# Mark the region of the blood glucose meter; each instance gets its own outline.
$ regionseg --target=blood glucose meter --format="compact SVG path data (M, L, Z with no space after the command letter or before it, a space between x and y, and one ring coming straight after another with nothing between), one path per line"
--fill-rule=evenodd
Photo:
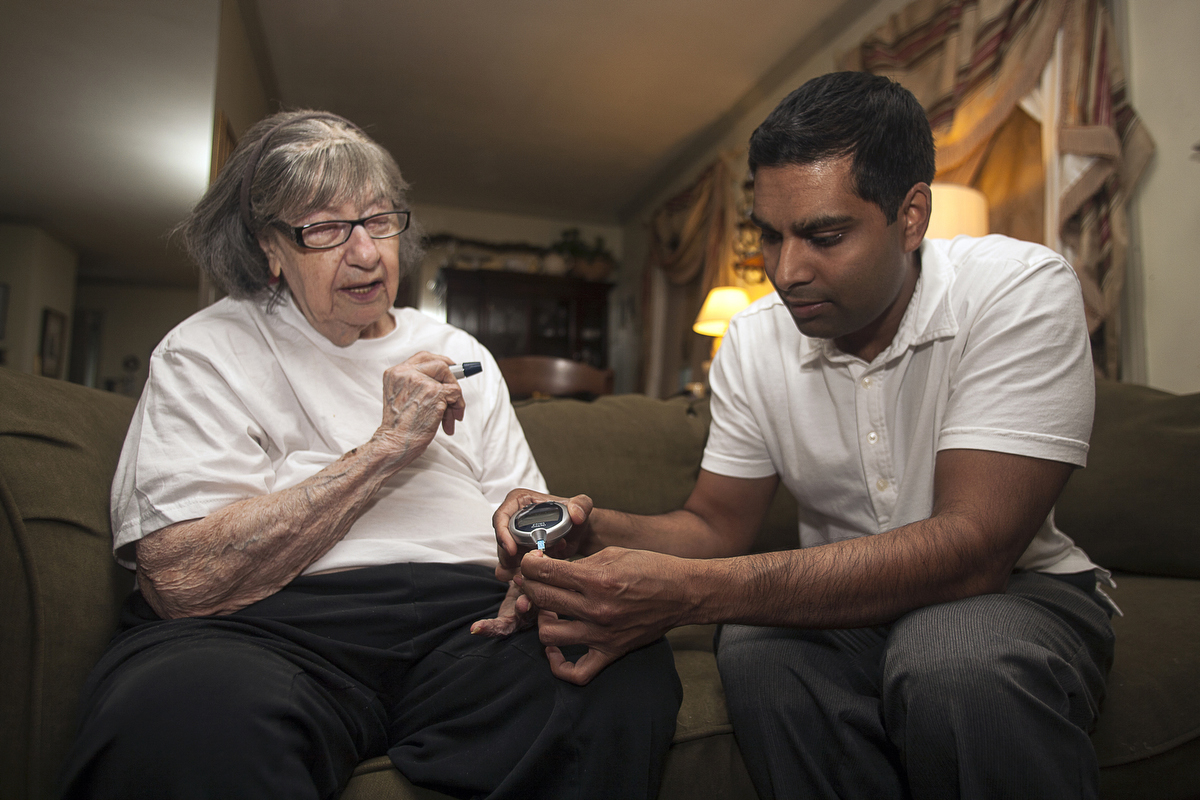
M540 550L544 551L547 544L552 543L566 534L573 527L566 504L556 501L545 501L527 505L511 517L509 523L509 531L517 542L529 546L535 546Z

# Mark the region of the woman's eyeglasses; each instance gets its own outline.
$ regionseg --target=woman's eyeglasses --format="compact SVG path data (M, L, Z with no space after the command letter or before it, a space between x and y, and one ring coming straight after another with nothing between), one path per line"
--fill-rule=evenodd
M280 222L275 223L278 227L291 233L296 244L306 249L330 249L345 243L351 236L354 227L361 225L372 239L385 239L397 236L408 228L410 220L410 211L392 211L373 215L357 220L331 220L312 223L297 227Z

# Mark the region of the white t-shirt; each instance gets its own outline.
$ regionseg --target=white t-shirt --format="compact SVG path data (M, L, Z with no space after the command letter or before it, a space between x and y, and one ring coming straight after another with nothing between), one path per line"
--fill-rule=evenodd
M489 352L468 334L410 309L392 309L396 325L388 335L339 348L310 326L290 297L270 314L258 303L225 299L185 320L162 341L151 357L150 374L127 435L112 489L113 550L122 564L133 567L133 542L170 524L203 517L239 500L293 487L369 439L382 421L382 374L421 350L448 356L456 362L480 361L484 371L461 382L466 410L452 437L439 430L426 451L381 488L345 537L304 572L392 563L421 562L496 564L496 547L490 516L512 487L546 488L511 405L503 379Z
M806 337L798 331L786 307L774 293L759 300L733 320L711 370L713 424L701 465L719 475L753 479L777 474L799 503L799 543L807 547L883 532L931 517L935 455L946 448L988 450L1085 465L1094 407L1094 377L1078 279L1059 255L1044 247L999 236L924 241L920 249L921 269L915 292L892 344L869 364L838 349L833 341ZM1083 551L1054 526L1052 512L1016 565L1020 568L1063 574L1096 568Z

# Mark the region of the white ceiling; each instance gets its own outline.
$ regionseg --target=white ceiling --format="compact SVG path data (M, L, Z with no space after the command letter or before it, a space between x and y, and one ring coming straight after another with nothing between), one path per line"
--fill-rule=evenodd
M196 284L195 272L165 238L166 231L183 217L207 184L210 157L219 3L163 0L0 0L0 197L0 221L32 223L46 230L80 253L80 272L161 284Z
M393 152L411 185L413 202L614 224L647 199L678 166L717 141L736 118L875 0L242 0L240 7L270 90L284 106L334 110L357 122ZM80 252L80 275L163 284L194 285L195 273L165 241L165 232L185 214L207 183L220 2L211 0L0 0L0 114L0 220L28 222L45 228Z

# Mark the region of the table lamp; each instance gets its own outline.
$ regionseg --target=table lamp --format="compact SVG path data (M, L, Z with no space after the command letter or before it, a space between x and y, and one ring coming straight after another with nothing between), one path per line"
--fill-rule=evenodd
M931 185L932 195L932 210L927 230L925 234L925 238L948 239L961 234L972 236L983 236L988 234L988 204L985 195L978 190L963 185L935 182Z
M749 297L745 290L737 287L723 286L712 289L709 293L693 325L693 331L714 338L711 354L715 355L732 317L750 304Z

